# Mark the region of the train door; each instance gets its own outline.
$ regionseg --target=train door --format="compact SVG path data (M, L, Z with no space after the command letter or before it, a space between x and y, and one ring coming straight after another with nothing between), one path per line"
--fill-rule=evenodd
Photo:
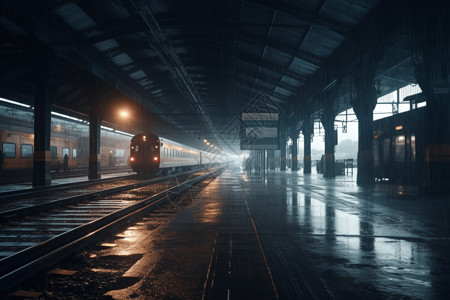
M10 169L17 168L16 164L14 163L16 160L16 144L14 143L7 142L3 142L2 147L4 160L3 161L3 169Z
M24 169L31 169L33 164L32 158L33 156L33 145L29 144L22 144L21 147L21 168Z

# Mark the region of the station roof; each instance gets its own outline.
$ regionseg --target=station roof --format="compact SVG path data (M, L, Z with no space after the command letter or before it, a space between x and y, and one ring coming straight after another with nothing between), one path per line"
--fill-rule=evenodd
M205 138L226 150L239 149L239 118L242 111L256 99L262 99L285 114L292 114L292 108L300 107L313 97L306 92L320 85L312 83L321 71L327 75L338 57L339 48L358 42L360 26L378 25L368 17L380 4L380 0L232 0L222 1L200 0L114 0L34 1L1 1L0 24L2 39L1 89L13 95L32 95L36 68L30 73L30 65L46 68L40 44L55 52L65 71L56 68L57 77L55 106L65 111L88 115L92 94L92 82L101 82L116 91L101 96L103 105L116 108L123 104L133 108L134 123L149 118L152 129L156 134L197 147ZM383 92L388 92L394 88L411 80L411 75L389 80L389 75L410 62L402 47L388 48L397 59L393 62L385 61L384 75L378 79L378 88ZM349 108L348 94L342 93L338 110ZM320 84L334 83L337 78L331 75ZM140 129L129 127L137 133ZM29 43L32 38L38 43Z

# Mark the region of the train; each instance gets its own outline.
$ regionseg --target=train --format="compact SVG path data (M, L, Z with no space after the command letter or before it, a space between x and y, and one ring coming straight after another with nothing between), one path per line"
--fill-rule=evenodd
M176 172L180 172L198 168L216 165L225 162L223 156L218 154L196 149L165 138L160 137L150 132L135 135L131 140L130 145L130 162L131 168L137 173L149 177L159 174L168 174Z
M34 131L32 122L11 118L10 119L2 118L0 122L0 149L3 155L2 170L2 176L19 176L31 174L33 164L34 142ZM51 172L63 172L63 158L67 154L69 158L68 163L69 170L87 171L89 159L89 145L88 128L86 124L79 124L71 123L57 119L52 119L51 134L50 142ZM128 161L129 155L129 143L131 135L128 136L105 130L101 130L101 159L100 163L101 167L118 169L120 168L129 169Z
M425 160L424 146L426 137L425 132L426 107L422 107L374 121L374 169L375 181L387 181L399 185L422 186L425 180L424 176Z

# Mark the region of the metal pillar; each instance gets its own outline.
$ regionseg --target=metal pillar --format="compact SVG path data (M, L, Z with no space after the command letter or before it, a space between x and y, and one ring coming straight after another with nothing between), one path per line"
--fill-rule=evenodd
M357 184L363 186L368 186L374 184L374 161L373 138L373 110L376 105L376 92L371 82L357 87L357 91L358 101L354 101L353 108L358 119L358 136L357 179Z
M275 162L274 157L275 159L275 154L274 150L269 150L267 151L268 163L268 169L274 171L275 169Z
M291 137L293 145L292 146L292 161L291 170L294 171L298 171L298 156L297 158L298 152L297 146L298 136L298 132L295 130L293 130Z
M281 127L280 146L280 171L286 171L286 134L285 127L283 124Z
M91 107L91 112L89 118L89 166L88 179L101 179L100 166L101 155L100 152L100 137L101 115L99 105L98 106L99 99L93 99L93 103ZM94 93L94 95L98 96L98 93Z
M52 78L51 70L54 63L48 59L48 64L46 67L36 71L36 75L34 99L34 147L32 185L35 186L46 186L51 185L51 176L50 172L51 166L50 137L51 139L51 116L52 96L54 87L50 83L52 82ZM36 65L42 66L41 62Z
M416 65L416 78L427 100L426 114L424 125L424 136L421 141L420 137L416 137L417 142L422 144L417 146L417 163L419 170L418 174L423 174L419 181L422 189L426 194L441 195L447 195L450 191L450 93L449 85L450 63L450 54L448 50L450 47L450 32L443 30L436 30L436 28L447 28L450 24L450 5L446 2L442 2L438 8L441 13L431 17L425 23L421 23L418 29L418 42L422 42L426 47L417 49L423 54L423 62Z
M356 84L356 98L351 99L354 111L358 119L358 146L357 169L357 184L361 186L369 186L374 184L374 162L373 131L373 111L376 105L377 99L376 91L373 82L377 62L371 58L367 58L358 64L354 71L354 80Z
M303 173L306 174L310 174L311 172L311 136L312 130L311 117L309 113L306 113L306 114L304 118L302 126L302 130L304 137L304 169Z
M290 135L292 142L292 149L291 170L294 171L298 171L298 142L297 144L299 132L297 129L297 119L296 117L292 117L289 121L289 127Z
M323 163L324 163L323 170L323 176L326 178L331 178L335 177L335 161L334 152L336 143L336 139L334 127L334 122L336 114L333 108L332 102L328 101L324 106L323 112L321 116L321 122L324 128L325 132L325 153Z

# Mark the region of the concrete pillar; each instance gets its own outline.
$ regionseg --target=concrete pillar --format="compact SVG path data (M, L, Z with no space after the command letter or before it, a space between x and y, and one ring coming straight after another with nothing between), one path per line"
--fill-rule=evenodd
M435 30L435 28L447 28L450 24L450 4L442 2L442 6L438 9L443 13L431 18L425 24L421 24L422 35L419 35L418 40L423 42L424 48L420 49L423 55L423 62L416 65L416 78L422 90L426 97L427 103L424 126L424 135L422 139L418 136L416 137L417 153L417 165L421 165L420 157L423 157L423 164L418 173L423 175L419 180L422 189L425 193L435 195L447 195L450 191L450 82L450 33L445 30ZM444 14L448 17L443 18Z
M280 144L280 171L286 171L286 132L284 124L281 125Z
M371 80L366 81L358 80L357 93L357 99L354 99L353 104L353 108L358 120L358 152L357 163L358 167L357 172L357 184L363 186L368 186L374 184L374 159L373 136L373 109L375 108L377 99L375 90Z
M268 160L268 169L274 171L275 169L275 154L274 150L268 150L267 154Z
M336 136L334 128L334 124L336 113L333 107L332 101L327 101L324 106L323 112L321 116L321 122L324 128L325 132L325 151L323 163L324 163L323 170L323 176L326 178L331 178L335 177L335 159L334 154L336 142L337 137Z
M100 149L101 115L100 104L99 93L93 93L93 97L97 99L92 99L91 111L89 117L89 164L88 179L101 179L100 166L101 155Z
M41 59L36 61L35 71L36 81L35 79L34 100L34 147L33 162L32 185L35 186L46 186L51 185L51 176L50 172L51 166L51 154L50 150L51 128L51 112L52 102L56 88L52 72L55 62L54 58L50 58L48 54L43 53Z
M306 113L304 117L303 123L302 126L302 130L304 137L304 174L310 174L311 172L311 136L313 128L313 126L311 122L311 117L309 113Z
M357 162L358 166L357 173L357 184L361 186L369 186L374 184L374 155L373 138L373 110L376 106L377 98L376 91L373 84L376 69L377 61L370 57L369 57L360 61L353 70L353 79L355 83L356 93L356 97L352 98L351 101L354 111L358 119L358 153Z
M51 177L50 173L51 163L50 142L51 130L50 132L51 118L52 98L53 91L48 90L55 87L49 84L49 82L51 77L50 71L46 68L40 70L36 70L36 77L34 92L34 143L33 166L33 177L32 182L33 186L42 186L51 185Z
M294 128L291 128L291 132L292 146L292 155L291 170L294 171L298 171L298 151L297 147L298 141L298 132L294 124Z

